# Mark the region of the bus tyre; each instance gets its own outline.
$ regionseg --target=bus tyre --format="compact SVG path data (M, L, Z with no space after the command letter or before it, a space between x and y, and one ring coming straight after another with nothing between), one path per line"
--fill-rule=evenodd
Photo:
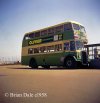
M77 63L73 57L69 57L65 59L65 63L64 63L66 68L70 68L69 69L71 68L72 69L77 67Z
M32 68L38 68L37 64L35 59L32 58L30 61L29 66Z

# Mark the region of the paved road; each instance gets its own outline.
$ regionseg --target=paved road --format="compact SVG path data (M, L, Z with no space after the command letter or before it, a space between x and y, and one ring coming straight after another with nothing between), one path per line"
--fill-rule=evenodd
M63 69L63 70L58 69L48 70L41 69L39 70L33 70L27 67L19 65L10 65L8 66L0 66L0 103L100 103L100 70L90 69L92 70L86 69L79 69L67 70Z

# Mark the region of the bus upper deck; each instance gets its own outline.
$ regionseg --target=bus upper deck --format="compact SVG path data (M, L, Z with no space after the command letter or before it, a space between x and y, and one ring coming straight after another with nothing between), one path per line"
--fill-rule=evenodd
M52 26L42 29L30 32L25 34L24 39L25 41L29 40L27 41L31 40L35 40L34 42L38 43L45 42L43 43L47 42L61 40L71 40L75 39L76 40L81 39L81 42L83 39L83 41L86 45L88 41L87 38L85 28L79 23L71 21L72 22L67 22L61 23L57 25ZM42 42L41 40L42 38ZM29 44L31 44L30 42ZM24 44L23 45L24 47Z

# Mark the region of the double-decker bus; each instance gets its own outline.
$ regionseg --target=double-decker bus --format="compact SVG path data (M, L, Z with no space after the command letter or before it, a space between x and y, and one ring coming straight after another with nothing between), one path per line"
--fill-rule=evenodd
M87 65L88 59L87 60L87 55L85 51L83 51L84 45L85 44L87 44L88 40L87 42L86 32L84 26L77 22L71 21L67 21L69 22L65 22L52 26L38 30L30 32L25 34L22 43L22 54L21 59L22 65L27 65L33 68L38 68L38 66L41 66L45 68L49 68L51 66L63 66L67 68L75 68L79 65L77 64Z

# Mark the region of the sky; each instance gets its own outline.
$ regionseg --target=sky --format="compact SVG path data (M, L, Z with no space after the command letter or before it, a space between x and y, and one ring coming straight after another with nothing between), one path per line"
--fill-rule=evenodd
M84 26L86 30L89 43L89 44L94 43L100 43L100 4L100 0L0 0L0 57L16 57L20 59L21 57L21 52L22 40L25 33L28 32L42 28L63 22L70 20L79 22L84 25Z

